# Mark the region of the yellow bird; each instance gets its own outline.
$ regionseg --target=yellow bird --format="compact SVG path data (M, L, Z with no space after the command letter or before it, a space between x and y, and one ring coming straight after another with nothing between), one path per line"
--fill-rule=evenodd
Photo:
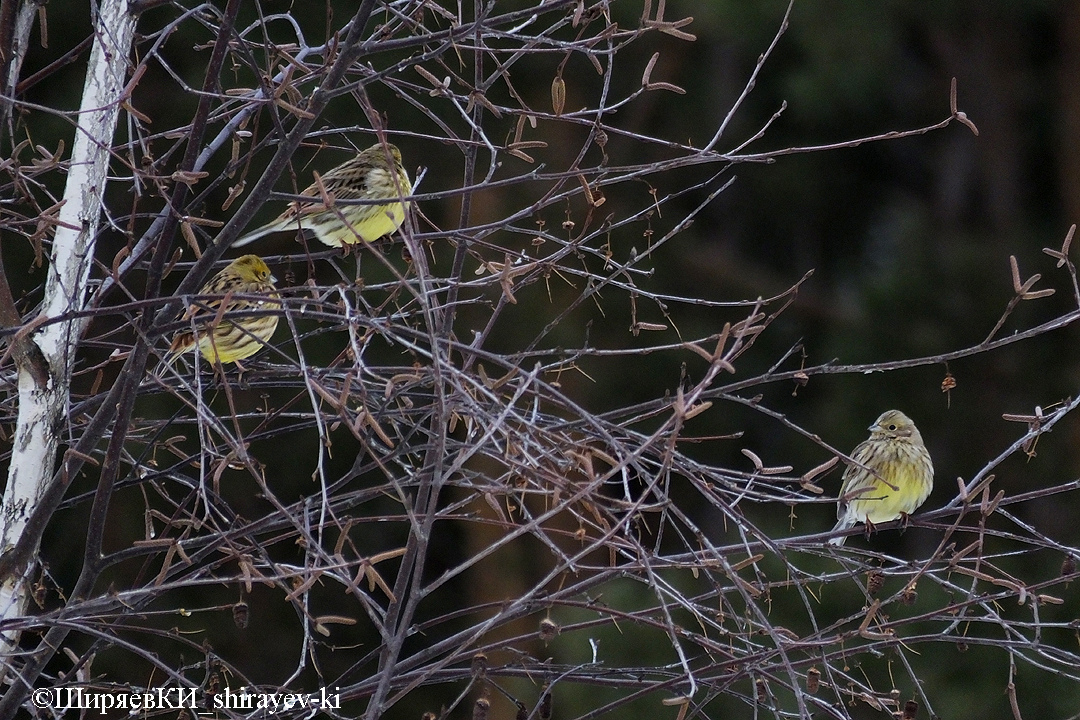
M897 409L884 412L870 427L870 437L855 448L851 455L855 463L845 469L837 511L838 522L833 529L833 533L850 528L860 522L865 523L869 532L873 525L891 521L911 514L926 501L932 490L934 471L929 453L917 428L911 419ZM844 545L846 535L829 539L830 545Z
M403 199L411 193L411 183L403 167L400 150L392 144L377 144L360 152L352 159L334 168L321 177L322 191L317 182L306 188L299 194L315 198L311 201L293 202L278 218L238 239L232 247L240 247L271 233L302 230L309 231L324 244L337 248L362 242L371 242L396 230L404 220L409 203ZM373 204L351 204L340 202L351 200L386 201ZM324 200L323 189L331 201L328 206Z
M196 329L178 331L172 340L167 360L170 364L183 353L197 347L205 359L211 363L234 363L258 352L273 336L279 320L278 315L236 316L246 310L265 311L279 309L281 304L272 300L257 300L234 297L240 295L264 295L270 298L278 298L272 274L264 261L256 255L245 255L233 261L204 285L199 294L209 296L221 296L189 307L183 318L189 325L194 324Z

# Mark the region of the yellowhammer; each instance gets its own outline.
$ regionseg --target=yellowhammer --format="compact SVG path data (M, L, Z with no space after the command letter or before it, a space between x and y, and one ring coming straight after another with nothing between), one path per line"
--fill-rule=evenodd
M268 342L275 332L279 319L277 315L237 316L244 311L266 311L281 308L280 302L237 298L236 295L267 295L271 298L276 298L274 279L265 262L257 255L245 255L233 261L204 285L199 295L218 296L190 306L183 317L184 321L196 328L194 333L190 329L177 332L170 346L167 362L172 363L180 355L197 346L203 357L210 362L233 363L255 354Z
M846 467L837 511L838 521L832 532L846 530L859 522L866 523L868 533L874 525L905 517L922 505L932 491L934 470L931 459L918 430L911 419L898 410L889 410L882 414L870 427L871 437L856 447L851 456L855 463ZM843 545L846 535L829 539L830 545Z
M294 202L275 220L239 238L232 247L240 247L271 233L301 230L309 231L324 244L333 247L373 241L396 230L404 220L408 202L401 199L411 193L411 183L403 167L399 149L391 144L377 144L360 152L357 156L327 172L318 182L304 189L300 194L314 198L313 202ZM350 200L387 201L377 204L348 204Z

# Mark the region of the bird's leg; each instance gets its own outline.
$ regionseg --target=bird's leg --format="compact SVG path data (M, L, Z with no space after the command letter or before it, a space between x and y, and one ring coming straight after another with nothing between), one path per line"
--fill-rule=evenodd
M866 539L869 540L871 534L875 531L875 527L873 523L867 517L864 521L864 531Z
M238 360L234 362L238 372L237 379L237 385L243 389L247 389L244 380L244 374L249 370Z
M909 514L905 512L901 512L899 518L900 522L899 527L901 534L906 530L909 524L909 520L910 518Z

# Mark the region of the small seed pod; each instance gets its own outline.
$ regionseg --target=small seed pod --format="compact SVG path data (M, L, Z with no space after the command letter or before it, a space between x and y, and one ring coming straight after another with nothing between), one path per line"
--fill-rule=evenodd
M919 705L915 700L910 700L905 702L902 715L902 720L916 720Z
M806 679L806 692L812 695L818 692L820 685L820 671L815 667L808 668Z
M551 91L553 111L555 115L561 115L565 107L566 97L566 84L561 75L557 75L552 82Z
M548 643L558 635L560 631L560 626L549 618L544 618L539 625L539 638L546 644Z
M248 604L244 601L240 600L232 608L233 619L236 626L241 629L244 629L248 626L249 622L250 613Z
M490 708L490 702L488 699L481 697L476 700L474 704L472 716L473 720L488 720Z
M538 715L541 720L551 720L552 714L552 697L549 691L545 690L539 702Z
M874 596L880 591L883 586L885 581L884 574L878 570L874 570L867 573L867 577L866 586L867 592L870 596Z
M1076 561L1072 555L1066 555L1062 563L1060 574L1063 577L1070 576L1076 572Z

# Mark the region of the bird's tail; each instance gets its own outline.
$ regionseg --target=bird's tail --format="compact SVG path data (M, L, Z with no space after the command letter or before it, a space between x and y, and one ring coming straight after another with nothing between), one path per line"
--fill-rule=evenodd
M831 531L835 533L846 530L854 525L854 521L845 517L840 519ZM839 547L843 545L848 537L845 535L839 535L829 539L828 544Z
M160 378L164 376L180 357L194 348L196 344L194 337L191 331L182 331L175 335L166 354L159 362L153 374Z
M279 223L275 222L256 229L242 236L231 245L232 248L237 248L245 246L267 235L281 230Z

